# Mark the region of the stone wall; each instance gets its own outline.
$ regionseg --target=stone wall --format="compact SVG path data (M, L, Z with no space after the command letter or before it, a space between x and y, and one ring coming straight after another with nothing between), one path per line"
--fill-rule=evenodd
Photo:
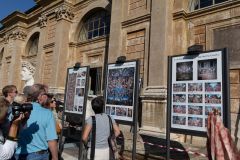
M140 61L140 77L143 77L144 71L144 62L145 44L145 30L138 30L140 31L136 31L129 33L127 33L126 48L126 56L128 60L137 59L141 60Z
M231 124L231 133L232 137L234 137L235 142L237 145L239 149L240 147L240 111L240 69L235 69L230 71L230 94L231 100L230 99L231 104L230 106Z
M144 9L146 9L147 2L146 1L148 0L129 0L129 12L128 10L129 14L134 14L138 11L140 11Z

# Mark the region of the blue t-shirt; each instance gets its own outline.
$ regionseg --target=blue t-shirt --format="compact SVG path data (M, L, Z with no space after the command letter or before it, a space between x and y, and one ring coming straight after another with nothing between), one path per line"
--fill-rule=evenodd
M33 109L31 112L29 119L28 119L26 124L20 131L19 137L18 146L16 150L16 154L24 154L36 152L41 150L45 150L48 149L48 145L47 141L57 139L57 136L55 126L55 122L54 117L51 111L51 110L44 108L39 104L34 102L33 105Z

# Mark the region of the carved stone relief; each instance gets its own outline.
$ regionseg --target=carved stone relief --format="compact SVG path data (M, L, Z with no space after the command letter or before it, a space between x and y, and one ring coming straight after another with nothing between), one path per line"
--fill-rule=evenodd
M58 20L62 19L71 20L75 17L74 16L73 12L70 10L71 9L65 6L62 6L60 7L59 8L55 10L56 18Z
M15 30L17 31L13 31L8 34L7 33L4 37L4 42L7 43L9 42L9 39L17 40L15 39L21 40L25 40L27 36L26 32L25 32L21 30Z
M40 28L46 27L47 25L47 16L46 15L42 15L42 16L38 18L38 21Z

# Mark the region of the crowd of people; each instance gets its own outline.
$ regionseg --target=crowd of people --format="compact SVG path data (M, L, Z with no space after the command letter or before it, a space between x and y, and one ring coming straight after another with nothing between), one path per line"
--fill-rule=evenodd
M221 104L221 95L219 94L206 94L205 97L205 103L217 104Z
M57 130L58 127L61 128L61 126L56 117L56 101L51 94L48 94L48 86L41 84L33 84L35 85L25 87L22 94L18 94L16 86L12 85L8 85L2 88L2 92L3 96L0 97L0 159L3 160L11 159L12 160L47 160L51 157L50 159L54 160L58 160L58 151L57 142L59 130Z
M194 117L188 117L188 124L189 126L202 127L203 125L203 119L202 118Z
M186 102L186 95L184 94L174 94L173 97L173 102L179 102L183 103Z
M0 96L0 160L50 160L57 160L61 159L58 149L58 138L62 128L60 121L58 118L57 112L59 103L52 94L48 93L48 86L41 84L34 84L31 86L27 86L23 89L23 93L19 94L16 86L10 85L5 86L2 90L2 96ZM91 100L91 105L94 112L94 116L96 119L96 135L94 151L95 156L94 160L104 160L108 159L111 150L108 143L108 138L110 135L111 124L116 137L119 135L123 136L119 128L114 119L113 119L103 112L105 103L103 97L99 96ZM92 116L86 119L86 124L83 131L82 139L84 143L88 143L92 126ZM109 118L111 118L111 123Z

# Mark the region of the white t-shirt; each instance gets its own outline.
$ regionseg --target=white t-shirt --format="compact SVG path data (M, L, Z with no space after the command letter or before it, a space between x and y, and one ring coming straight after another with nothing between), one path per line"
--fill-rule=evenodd
M6 160L11 158L12 157L17 146L17 142L9 140L5 140L7 141L3 144L0 144L0 160Z
M91 99L89 98L88 97L87 102L86 113L85 120L86 120L90 117L95 115L95 114L92 108L91 103Z

